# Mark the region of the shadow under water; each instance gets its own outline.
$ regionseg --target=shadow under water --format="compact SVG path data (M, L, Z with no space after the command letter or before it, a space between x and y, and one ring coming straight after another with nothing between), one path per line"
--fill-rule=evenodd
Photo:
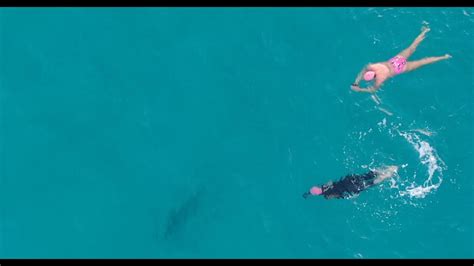
M201 197L203 193L203 189L199 189L192 194L180 205L176 209L172 209L169 213L167 219L164 232L162 236L164 240L168 240L175 235L181 231L186 224L196 213L199 206L199 202Z

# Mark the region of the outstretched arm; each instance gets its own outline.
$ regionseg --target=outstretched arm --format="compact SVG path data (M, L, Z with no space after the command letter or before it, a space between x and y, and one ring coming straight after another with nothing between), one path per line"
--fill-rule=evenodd
M355 91L362 92L373 93L377 91L380 87L382 85L378 85L370 86L366 88L360 88L358 85L354 84L352 86L351 84L351 89Z

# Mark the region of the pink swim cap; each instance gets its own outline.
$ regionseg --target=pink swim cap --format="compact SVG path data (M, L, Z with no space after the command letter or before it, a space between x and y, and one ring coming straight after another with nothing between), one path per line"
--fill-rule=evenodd
M318 195L322 194L322 189L316 186L315 186L310 189L310 193L313 195Z
M364 75L364 80L368 81L372 80L375 76L375 72L373 71L367 71Z

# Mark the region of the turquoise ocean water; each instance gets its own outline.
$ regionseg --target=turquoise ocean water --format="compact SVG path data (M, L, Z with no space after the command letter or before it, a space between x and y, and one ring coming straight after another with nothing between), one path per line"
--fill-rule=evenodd
M0 257L7 258L473 258L473 112L474 8L61 8L2 8L0 12ZM418 34L423 23L432 29L411 59L450 54L453 58L389 80L378 94L382 104L377 105L369 95L352 92L349 86L365 63L387 60L409 45ZM303 199L301 195L313 185L390 163L402 166L397 177L350 200Z

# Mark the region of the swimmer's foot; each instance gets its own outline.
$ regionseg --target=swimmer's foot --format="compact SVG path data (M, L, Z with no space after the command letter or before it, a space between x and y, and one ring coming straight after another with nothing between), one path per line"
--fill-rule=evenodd
M452 58L452 56L448 54L445 54L444 57L446 59Z
M424 25L425 26L422 26L421 30L423 35L430 31L431 30L428 26Z
M390 166L379 169L374 170L374 171L377 175L377 177L374 181L374 184L376 184L380 183L386 179L390 178L397 173L398 169L398 166L393 165L391 166Z
M422 31L417 37L412 45L415 45L414 48L415 46L414 50L418 44L422 42L425 38L426 33L430 31L430 28L426 26L422 26L421 31Z

